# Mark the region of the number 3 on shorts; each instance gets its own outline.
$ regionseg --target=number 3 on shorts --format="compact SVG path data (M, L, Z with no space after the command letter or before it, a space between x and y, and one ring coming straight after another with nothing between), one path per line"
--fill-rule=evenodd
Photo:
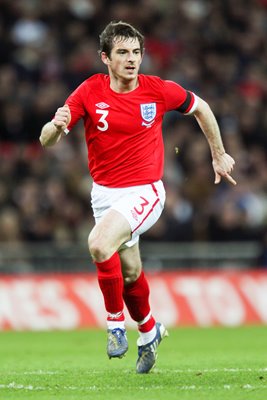
M139 208L135 207L134 206L134 211L139 215L141 215L143 213L146 206L149 205L148 199L147 201L144 197L140 196L140 198L142 201L138 207Z

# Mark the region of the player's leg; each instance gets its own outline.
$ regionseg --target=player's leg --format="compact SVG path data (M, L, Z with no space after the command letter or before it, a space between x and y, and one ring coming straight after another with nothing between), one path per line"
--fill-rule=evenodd
M97 267L98 280L104 299L105 307L108 314L107 319L108 337L107 352L109 357L121 357L126 353L128 346L124 324L123 303L123 281L120 258L117 250L123 242L130 238L131 232L130 226L125 217L115 210L110 209L100 220L95 226L89 236L88 242L90 253Z
M99 221L94 227L90 233L88 240L89 250L92 257L96 262L103 262L107 260L117 251L121 244L127 242L131 237L131 228L129 223L125 217L118 211L110 208L102 217Z
M92 205L97 223L89 237L89 249L97 267L99 284L103 294L106 308L108 312L108 332L110 333L108 341L108 355L111 357L121 357L127 350L124 326L123 303L123 281L121 269L121 262L117 251L123 243L127 247L132 247L138 240L139 235L149 229L157 220L162 212L165 198L165 191L162 182L159 181L154 184L145 185L133 188L117 189L104 188L98 185L93 185L92 196ZM142 292L145 287L149 295L149 290L143 274L141 274L138 281L138 288L142 283ZM133 263L130 264L131 257L129 255L128 262L124 269L133 272ZM138 246L136 246L135 255L139 254ZM147 321L140 320L141 325L145 324ZM150 316L144 316L147 317L150 321Z
M138 346L138 358L136 366L137 373L148 373L154 365L157 357L157 348L163 337L168 335L167 331L161 323L157 323L152 315L149 302L149 296L150 292L147 280L143 271L138 242L134 246L122 249L120 252L124 282L123 298L130 314L133 320L137 322L139 333L139 338L137 342Z
M162 182L159 181L154 184L143 185L135 187L118 189L113 189L94 184L92 191L92 203L96 224L89 236L89 250L94 260L97 267L99 284L104 296L106 308L109 314L109 318L119 321L123 306L122 290L123 286L120 259L117 251L124 242L129 248L138 241L138 236L151 227L159 217L162 211L165 198L165 191Z
M125 247L119 252L121 261L124 284L123 295L124 301L133 320L138 323L138 329L144 342L149 342L155 335L155 321L151 314L149 299L150 292L148 283L142 268L142 266L138 242L131 247ZM145 339L147 335L149 338Z

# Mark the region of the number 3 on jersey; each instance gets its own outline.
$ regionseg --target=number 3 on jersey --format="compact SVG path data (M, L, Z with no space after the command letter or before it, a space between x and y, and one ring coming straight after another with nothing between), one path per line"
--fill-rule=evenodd
M109 111L107 110L96 109L96 113L101 115L98 122L97 127L100 131L106 131L108 128L108 121L107 123L106 119L108 115Z

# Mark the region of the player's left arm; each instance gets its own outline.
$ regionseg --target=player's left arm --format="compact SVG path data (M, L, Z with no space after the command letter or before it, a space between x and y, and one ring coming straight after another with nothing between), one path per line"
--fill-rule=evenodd
M234 167L235 163L234 159L225 151L221 136L220 130L216 119L210 107L207 102L197 96L197 103L196 107L192 113L196 119L209 144L211 152L212 158L212 163L215 174L215 184L220 183L222 177L230 182L231 184L236 185L236 182L231 175Z

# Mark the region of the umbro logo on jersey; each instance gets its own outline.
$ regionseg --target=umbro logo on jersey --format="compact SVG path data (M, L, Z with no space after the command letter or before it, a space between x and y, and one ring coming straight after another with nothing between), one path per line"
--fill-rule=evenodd
M101 102L94 105L97 105L95 106L101 109L104 109L110 107L109 105L103 102Z

